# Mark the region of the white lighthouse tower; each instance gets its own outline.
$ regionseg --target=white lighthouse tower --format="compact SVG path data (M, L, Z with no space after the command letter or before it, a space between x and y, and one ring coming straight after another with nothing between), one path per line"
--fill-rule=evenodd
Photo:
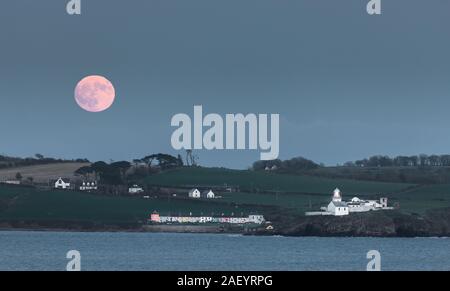
M341 202L342 200L342 198L340 190L337 187L333 192L333 196L332 201L335 202Z
M342 203L342 198L340 190L337 188L333 191L333 195L332 200L329 204L326 211L332 215L337 216L349 215L349 209L347 203L343 202Z

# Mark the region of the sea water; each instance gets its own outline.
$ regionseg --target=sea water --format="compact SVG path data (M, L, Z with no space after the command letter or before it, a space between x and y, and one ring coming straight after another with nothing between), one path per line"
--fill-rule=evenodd
M81 270L261 270L365 270L368 263L367 252L375 249L381 253L381 270L450 270L450 238L341 238L307 237L255 236L217 234L130 233L106 233L10 231L0 231L0 270L65 270L68 262L66 255L70 250L76 250L80 253Z

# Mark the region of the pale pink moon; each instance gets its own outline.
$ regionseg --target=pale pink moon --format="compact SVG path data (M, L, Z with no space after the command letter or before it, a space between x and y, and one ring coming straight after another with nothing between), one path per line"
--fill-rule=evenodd
M113 104L115 97L115 91L114 87L110 81L104 77L100 76L92 75L84 78L78 83L75 89L75 99L78 105L83 109L90 112L99 112L103 111L107 109Z

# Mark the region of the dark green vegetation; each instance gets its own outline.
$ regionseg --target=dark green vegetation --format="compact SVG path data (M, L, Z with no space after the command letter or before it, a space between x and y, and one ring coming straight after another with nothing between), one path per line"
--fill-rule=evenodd
M319 168L319 165L312 161L301 157L298 157L287 160L278 160L280 159L267 161L260 160L253 163L252 170L259 171L271 169L275 170L280 173L295 173L314 169Z
M84 176L94 175L96 180L100 180L102 184L107 185L115 185L126 184L126 171L131 167L131 163L126 161L115 162L108 164L102 161L99 161L87 166L82 167L75 171L76 174Z
M388 196L393 203L397 202L400 206L400 210L405 213L416 214L423 214L427 211L431 209L436 209L441 208L450 207L450 184L437 184L435 185L428 185L418 186L409 190L393 194Z
M421 155L405 156L397 156L392 158L385 155L375 155L364 159L346 162L343 166L347 167L364 167L368 168L379 167L430 167L428 166L437 167L450 167L450 155L433 155L419 154ZM298 157L287 160L258 161L253 164L253 170L263 170L267 167L271 168L271 167L275 166L280 170L290 171L293 172L297 170L306 170L313 169L324 166L302 157Z
M224 213L228 216L232 213L239 214L243 213L248 214L250 208L224 204L218 204L207 201L196 201L179 199L157 198L145 199L141 197L129 197L103 196L72 191L40 191L30 187L5 186L0 184L0 222L18 222L23 221L37 223L51 221L80 222L78 223L93 222L100 224L142 224L152 211L157 210L162 214L185 215L197 215L214 213L218 215Z
M213 200L218 203L233 203L245 205L264 205L277 206L296 214L302 214L306 211L314 211L329 203L333 189L337 187L341 189L345 200L349 200L354 196L369 199L377 199L388 196L390 205L398 204L403 213L423 213L429 209L450 207L450 184L424 185L418 185L402 183L388 183L326 178L296 175L278 174L269 172L243 171L214 168L183 168L168 171L153 175L144 180L149 185L189 187L194 185L208 187L219 185L237 186L241 191L237 193L219 193L224 198Z
M99 181L100 184L112 186L124 185L136 183L136 181L149 175L162 171L170 169L183 167L183 160L179 154L177 158L171 155L159 153L147 156L141 159L134 159L132 163L124 161L113 162L109 164L100 160L87 166L82 167L75 171L76 174L87 177L90 176L95 176L95 180Z
M347 162L342 166L327 167L322 165L317 164L312 161L299 157L283 161L279 160L269 161L258 161L253 164L253 170L258 171L264 171L270 168L272 172L283 174L307 175L330 178L335 178L359 180L383 182L425 184L450 183L450 155L428 155L422 154L411 156L399 156L392 158L387 156L377 155L366 159L358 160L354 162Z
M359 180L372 181L419 184L435 184L450 183L450 167L434 167L432 166L420 167L353 167L339 166L341 167L327 167L319 168L309 171L306 174L313 176L332 178L350 179Z
M349 162L345 163L345 166L370 167L425 167L429 166L438 167L450 167L450 155L433 155L419 154L421 155L405 156L397 156L393 158L385 155L377 155L370 157L366 159L358 160L354 162Z
M38 190L32 187L0 185L0 227L37 227L105 230L113 228L128 229L138 229L154 209L162 214L185 215L221 215L239 215L254 212L264 214L282 234L305 235L378 235L383 236L441 234L448 233L447 219L450 206L450 167L428 165L412 166L380 166L374 167L350 165L338 167L323 167L301 158L284 161L276 165L258 164L258 170L234 170L219 168L185 167L180 158L158 153L130 163L126 161L109 163L98 162L84 166L76 171L80 176L94 176L101 186L100 190L92 194L69 191ZM332 190L336 187L340 188L345 201L355 196L365 199L377 199L388 196L390 206L399 206L397 210L374 213L352 214L350 218L321 217L317 218L303 217L304 211L316 211L330 202ZM201 190L213 189L219 199L187 199L188 190L195 187ZM127 196L127 185L136 183L144 187L149 198ZM110 187L115 187L114 196L105 195ZM174 198L170 193L178 193ZM341 225L335 221L346 222Z
M238 192L229 193L223 190L215 191L223 198L205 201L197 201L175 198L153 198L149 199L122 197L115 197L64 191L40 191L30 188L7 186L0 186L0 218L36 219L40 217L50 219L64 217L68 219L133 221L144 218L152 211L180 213L215 212L239 213L241 209L236 209L236 205L240 205L244 212L257 206L274 206L279 207L292 214L302 214L306 211L317 210L328 203L333 189L338 186L347 200L355 196L362 198L376 199L387 196L391 205L398 203L402 212L409 213L423 213L429 209L450 207L450 184L439 184L426 186L402 183L386 183L282 174L266 172L232 170L217 168L186 167L164 171L149 176L142 181L147 187L178 187L187 189L194 186L202 188L217 187L238 189Z
M40 154L36 154L35 157L22 158L18 157L12 157L8 156L0 155L0 169L3 169L17 167L37 165L42 165L58 163L74 163L72 162L81 163L86 163L90 162L86 159L67 160L63 159L57 159L48 157L44 157L44 156Z
M250 205L273 206L280 207L284 214L303 215L305 211L315 211L320 209L320 207L328 204L330 200L330 194L311 194L277 193L242 193L227 193L221 194L223 198L221 200L222 202L235 203L241 205Z
M374 199L378 199L381 197L388 197L390 205L398 205L401 212L411 214L423 214L428 210L446 207L450 207L450 184L441 185L419 186L397 192L383 193L376 195L361 193L357 195L359 198ZM322 206L326 206L330 201L331 197L330 193L315 194L289 193L281 193L277 194L269 193L225 193L223 196L225 201L233 202L241 204L274 205L289 209L298 214L302 214L306 211L316 211ZM346 192L342 192L345 196L344 199L349 200L354 196Z
M396 192L414 185L410 184L370 182L340 179L329 179L317 177L295 175L279 174L267 172L244 170L232 170L220 168L211 168L187 167L167 171L150 176L143 180L147 185L168 186L225 186L237 187L244 192L282 192L305 193L330 194L337 186L349 195L354 195L362 193L370 194L374 194Z

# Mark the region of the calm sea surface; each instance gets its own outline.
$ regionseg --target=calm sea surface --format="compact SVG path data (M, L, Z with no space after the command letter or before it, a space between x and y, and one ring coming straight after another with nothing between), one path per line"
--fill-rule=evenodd
M450 238L327 238L305 237L260 237L220 234L181 234L159 233L97 233L49 232L0 231L0 270L65 270L67 264L66 253L70 250L78 250L81 254L81 270L266 270L365 270L368 262L366 255L369 250L378 250L381 254L381 270L450 270Z

